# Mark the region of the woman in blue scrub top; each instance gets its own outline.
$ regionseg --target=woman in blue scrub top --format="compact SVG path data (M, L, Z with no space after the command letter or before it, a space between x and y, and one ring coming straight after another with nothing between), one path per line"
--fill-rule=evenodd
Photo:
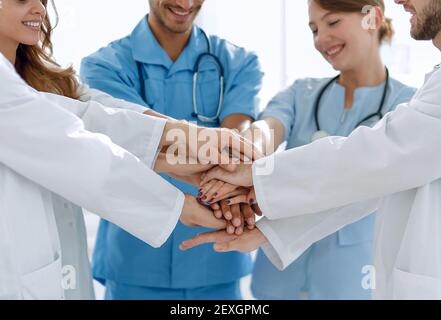
M277 133L284 132L283 139L287 141L287 149L299 147L327 134L335 136L348 136L359 124L372 125L380 119L377 113L381 112L382 116L395 108L399 104L410 100L415 91L388 76L388 72L381 60L380 49L382 42L391 40L393 35L391 19L384 19L384 0L342 0L338 1L312 0L309 5L310 25L316 48L333 67L340 72L340 76L334 80L330 79L307 79L299 80L274 98L260 117L278 125L284 127ZM305 294L310 299L370 299L371 290L363 287L364 267L372 265L372 242L374 223L374 214L365 218L316 243L295 262L283 272L276 269L263 253L259 251L253 275L252 290L254 296L260 299L300 299ZM362 24L369 18L380 27L366 31ZM368 16L360 14L367 4L374 7Z

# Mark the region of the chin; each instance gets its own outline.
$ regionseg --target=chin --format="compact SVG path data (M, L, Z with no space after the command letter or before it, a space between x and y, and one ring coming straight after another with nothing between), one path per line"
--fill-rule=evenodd
M335 62L330 62L333 69L337 71L343 71L347 68L344 63L337 61L333 61Z
M22 44L28 46L34 46L38 45L39 41L38 39L25 39L19 42Z

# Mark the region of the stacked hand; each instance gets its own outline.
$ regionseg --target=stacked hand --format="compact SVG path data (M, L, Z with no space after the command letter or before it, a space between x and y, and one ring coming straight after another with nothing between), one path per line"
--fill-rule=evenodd
M255 200L254 188L252 188L252 168L251 164L239 164L235 172L230 172L217 166L201 176L202 180L199 198L205 205L211 205L217 218L225 218L227 221L227 233L232 234L241 235L245 229L252 230L255 228L255 215L263 215Z
M252 178L252 160L256 160L262 157L261 153L257 151L252 142L245 139L234 131L223 129L202 128L179 122L173 122L166 127L165 133L160 145L162 149L155 166L155 170L200 187L200 191L197 200L187 195L181 218L182 223L189 226L200 226L222 230L200 235L193 239L186 241L180 247L184 250L209 242L216 242L215 250L220 251L252 251L267 241L262 233L256 228L256 215L263 215L256 201ZM184 141L165 139L165 136L179 136L180 131L183 137L188 139ZM207 138L201 141L200 134Z

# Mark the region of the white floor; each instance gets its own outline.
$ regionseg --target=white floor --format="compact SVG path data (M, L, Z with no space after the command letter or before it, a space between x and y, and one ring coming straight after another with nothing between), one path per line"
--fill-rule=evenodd
M87 213L86 212L85 217L86 224L88 236L89 255L93 252L94 245L99 222L99 218L97 216ZM254 298L250 290L250 286L251 276L244 278L243 277L241 286L243 298L246 300L253 300ZM102 300L104 297L104 287L98 282L94 281L95 292L97 300Z

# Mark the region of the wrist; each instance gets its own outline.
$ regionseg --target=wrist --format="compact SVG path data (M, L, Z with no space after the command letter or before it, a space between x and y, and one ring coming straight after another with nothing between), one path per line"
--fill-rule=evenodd
M163 133L161 138L160 145L162 148L170 146L174 143L174 139L170 139L174 137L176 137L170 134L174 131L181 131L185 133L185 136L188 140L188 136L189 126L190 128L189 122L172 119L170 119L166 122Z

